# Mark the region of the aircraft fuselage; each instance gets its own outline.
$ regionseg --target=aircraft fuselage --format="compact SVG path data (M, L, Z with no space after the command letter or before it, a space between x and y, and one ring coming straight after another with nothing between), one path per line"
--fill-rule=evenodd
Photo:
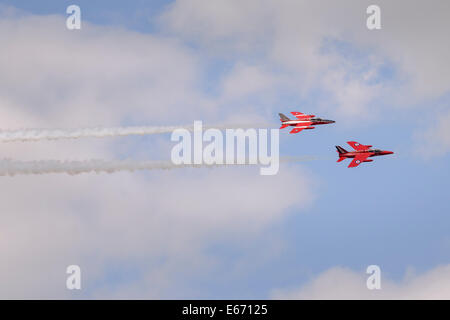
M297 126L298 124L303 125L301 124L306 124L311 126L318 125L334 123L336 122L332 120L320 119L316 119L312 118L314 119L296 120L292 120L282 121L282 125Z
M369 153L369 157L379 156L393 154L393 152L392 151L376 150L368 150L364 151L354 151L343 153L340 154L340 157L351 158L355 158L355 156L362 154Z

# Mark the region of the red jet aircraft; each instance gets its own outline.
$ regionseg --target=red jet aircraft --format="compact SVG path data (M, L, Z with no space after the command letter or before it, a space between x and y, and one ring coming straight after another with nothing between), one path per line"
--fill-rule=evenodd
M290 134L298 133L304 129L315 129L314 125L326 124L335 123L335 121L322 119L320 118L315 118L315 115L306 115L300 112L291 112L298 120L292 120L283 114L279 112L280 119L282 123L280 129L290 126L296 127L290 131Z
M353 141L349 141L348 143L355 151L348 152L343 148L339 146L336 146L337 151L339 154L339 159L336 161L338 162L342 161L347 158L354 158L351 162L348 167L357 167L360 163L365 162L372 162L373 160L367 158L371 157L384 155L393 154L393 152L389 151L385 151L377 149L369 149L373 146L369 145L362 145L357 142Z

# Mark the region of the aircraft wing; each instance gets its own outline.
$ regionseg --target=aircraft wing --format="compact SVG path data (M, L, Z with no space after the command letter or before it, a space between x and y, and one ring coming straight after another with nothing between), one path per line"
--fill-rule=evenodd
M295 116L298 119L302 120L306 119L310 119L315 116L311 115L306 115L300 112L297 112L295 111L290 113Z
M355 141L348 141L347 143L354 149L357 151L364 151L368 150L373 146L367 145L363 145Z
M296 125L294 129L290 131L290 134L294 134L299 132L309 127L311 128L315 128L309 126L313 123L311 122L306 122L301 124Z
M355 167L356 167L361 163L365 161L372 153L368 153L370 152L366 153L362 153L355 156L355 157L349 165L348 168Z

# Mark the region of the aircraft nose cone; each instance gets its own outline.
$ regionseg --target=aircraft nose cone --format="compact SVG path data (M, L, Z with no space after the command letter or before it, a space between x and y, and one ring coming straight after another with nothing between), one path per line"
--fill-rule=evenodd
M326 120L328 124L329 123L332 124L330 123L335 123L335 121L331 120Z
M385 151L385 152L387 155L392 154L394 154L394 152L390 151Z

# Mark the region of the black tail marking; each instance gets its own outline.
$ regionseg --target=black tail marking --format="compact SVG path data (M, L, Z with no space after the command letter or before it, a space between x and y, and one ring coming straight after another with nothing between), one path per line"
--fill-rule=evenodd
M347 151L343 148L340 146L335 146L337 150L338 153L340 154L347 153Z

